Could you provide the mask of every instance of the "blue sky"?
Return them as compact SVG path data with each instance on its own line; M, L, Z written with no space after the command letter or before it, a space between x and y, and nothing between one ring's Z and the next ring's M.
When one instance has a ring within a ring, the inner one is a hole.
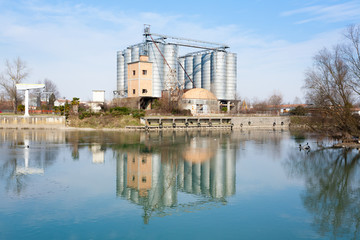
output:
M292 102L297 97L303 98L302 88L305 70L312 65L312 56L323 47L330 47L341 40L343 31L348 25L360 23L360 1L314 0L305 1L301 0L275 1L258 0L248 1L161 1L118 1L50 1L38 0L22 1L0 0L0 72L4 70L5 59L13 59L18 56L25 60L30 70L30 75L26 82L37 82L45 78L53 80L58 86L62 96L69 98L79 97L83 100L91 100L91 90L105 90L108 101L112 96L112 91L116 89L116 51L142 41L143 24L150 24L153 32L202 40L225 43L230 45L230 50L238 54L237 80L238 84L237 92L239 96L250 100L267 98L275 92L282 93L286 102Z

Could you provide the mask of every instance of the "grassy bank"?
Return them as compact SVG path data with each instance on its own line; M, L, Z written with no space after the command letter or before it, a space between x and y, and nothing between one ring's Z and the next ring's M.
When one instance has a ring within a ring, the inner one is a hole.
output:
M130 115L112 116L114 115L106 114L100 114L98 115L94 115L81 119L80 120L78 116L69 116L68 121L70 127L87 128L101 129L104 128L125 128L125 126L141 126L139 118L136 118Z

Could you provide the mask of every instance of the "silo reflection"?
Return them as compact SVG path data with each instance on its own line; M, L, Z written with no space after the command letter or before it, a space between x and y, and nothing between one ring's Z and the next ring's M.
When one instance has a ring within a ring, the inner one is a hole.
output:
M230 147L230 140L220 138L216 139L212 137L194 137L189 140L187 145L180 148L165 149L164 147L158 152L132 150L119 154L117 161L117 196L124 198L136 204L143 206L144 212L144 221L148 222L151 215L161 211L162 216L170 208L175 209L179 208L179 211L184 211L184 204L179 205L178 198L179 192L194 195L203 200L193 204L203 204L207 202L218 201L226 202L226 198L235 194L235 187L236 177L235 173L236 163L236 150Z

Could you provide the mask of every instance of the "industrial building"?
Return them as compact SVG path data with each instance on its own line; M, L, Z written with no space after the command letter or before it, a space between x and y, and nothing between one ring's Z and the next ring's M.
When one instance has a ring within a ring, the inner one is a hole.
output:
M145 25L143 42L128 47L122 51L117 51L117 90L113 92L120 98L135 97L160 98L163 91L185 90L196 88L202 88L211 92L215 95L219 102L226 104L230 101L234 100L237 86L237 71L236 73L237 58L236 53L229 52L227 45L203 41L168 36L152 33L150 33L150 27ZM196 52L187 53L183 56L179 55L179 47L196 48Z

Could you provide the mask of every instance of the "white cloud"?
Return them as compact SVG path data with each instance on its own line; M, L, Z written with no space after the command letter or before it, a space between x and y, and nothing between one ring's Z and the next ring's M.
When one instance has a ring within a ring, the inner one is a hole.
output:
M280 15L285 16L304 15L304 19L296 22L296 23L300 24L317 21L323 21L332 23L333 22L337 22L353 20L360 20L360 2L356 1L351 1L345 3L337 4L329 6L321 5L316 5L308 7L298 9L284 12Z

